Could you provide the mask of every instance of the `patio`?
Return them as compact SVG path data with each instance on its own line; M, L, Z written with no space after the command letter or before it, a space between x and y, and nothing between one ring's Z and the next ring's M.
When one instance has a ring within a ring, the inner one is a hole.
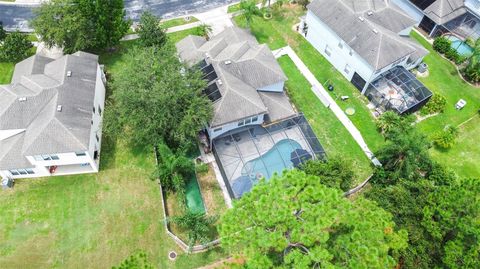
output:
M367 97L374 105L379 113L385 112L387 110L393 110L400 114L409 113L413 113L422 107L428 100L432 96L432 92L427 89L423 84L416 79L414 75L402 67L396 67L383 74L376 80L370 84L365 93Z
M230 195L233 198L239 198L261 179L264 178L268 179L275 173L280 173L285 169L291 169L302 161L313 158L323 158L325 153L321 145L303 116L303 114L294 118L283 121L269 126L263 127L259 125L246 127L239 129L215 139L213 143L215 156L219 162L222 173Z

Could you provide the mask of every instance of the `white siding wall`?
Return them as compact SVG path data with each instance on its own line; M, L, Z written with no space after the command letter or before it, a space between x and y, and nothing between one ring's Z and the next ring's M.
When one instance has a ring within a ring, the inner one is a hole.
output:
M415 20L417 22L416 27L420 23L424 15L422 11L414 5L407 0L392 0L392 2L402 9L402 10Z
M356 72L369 83L370 79L374 72L374 68L371 66L361 57L346 44L341 39L336 33L332 30L310 11L307 11L306 22L308 26L307 40L333 65L342 75L350 81L354 73ZM327 44L331 51L330 56L325 53L325 49ZM345 68L348 63L351 72L345 72ZM343 45L343 49L338 46L341 41ZM352 55L349 55L351 51Z
M284 81L274 84L258 89L258 91L278 92L283 92L284 85Z
M93 122L91 130L90 137L89 148L88 153L93 159L95 150L98 150L99 154L100 154L102 134L102 121L104 113L105 92L105 88L104 84L102 80L103 76L103 71L98 64L97 68L96 89L94 101L95 113L93 116ZM98 171L98 161L93 163L95 169ZM102 111L101 116L99 113L99 106ZM96 140L96 134L99 138L99 141Z
M226 124L222 126L221 125L221 129L221 130L216 131L214 130L219 128L220 128L220 127L212 128L207 128L207 131L211 140L229 131L246 126L253 125L258 125L263 124L264 120L264 114L256 116L258 117L257 121L242 126L238 126L238 121Z

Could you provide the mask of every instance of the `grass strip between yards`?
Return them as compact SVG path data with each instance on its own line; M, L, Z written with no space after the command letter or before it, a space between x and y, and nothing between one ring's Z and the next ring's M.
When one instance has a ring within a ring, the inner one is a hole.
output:
M184 18L186 17L171 19L163 21L160 23L163 28L167 29L173 27L187 24L195 22L199 21L198 20L196 17L190 16L188 21Z
M324 106L311 90L311 86L288 56L283 56L278 60L288 79L286 83L286 87L291 100L299 111L303 112L329 157L339 156L348 159L352 162L356 175L354 185L361 182L371 174L372 170L370 162L359 146L347 130L336 117L332 111Z

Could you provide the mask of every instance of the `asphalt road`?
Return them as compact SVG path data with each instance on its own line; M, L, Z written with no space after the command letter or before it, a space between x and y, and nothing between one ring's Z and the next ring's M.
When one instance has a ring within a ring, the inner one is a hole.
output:
M126 16L136 21L144 10L149 10L156 15L165 18L175 17L188 14L201 12L231 3L239 1L240 0L125 0ZM30 30L28 23L33 17L32 7L11 5L0 4L0 19L3 23L4 27L10 30L14 29L18 29L22 31L26 31Z

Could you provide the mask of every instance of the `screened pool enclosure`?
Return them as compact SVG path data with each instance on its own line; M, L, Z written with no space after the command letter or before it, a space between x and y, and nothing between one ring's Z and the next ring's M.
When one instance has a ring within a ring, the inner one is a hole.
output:
M218 138L214 139L213 144L214 153L224 178L228 190L232 198L239 198L261 180L270 178L276 173L280 173L285 169L291 169L298 166L303 162L310 159L325 158L325 152L303 115L297 115L299 116L266 126L255 125L237 129Z
M365 92L365 94L372 104L381 112L392 110L400 114L409 113L413 113L422 107L429 99L432 95L432 92L425 87L414 75L402 67L396 67L386 72L373 82L369 86Z

